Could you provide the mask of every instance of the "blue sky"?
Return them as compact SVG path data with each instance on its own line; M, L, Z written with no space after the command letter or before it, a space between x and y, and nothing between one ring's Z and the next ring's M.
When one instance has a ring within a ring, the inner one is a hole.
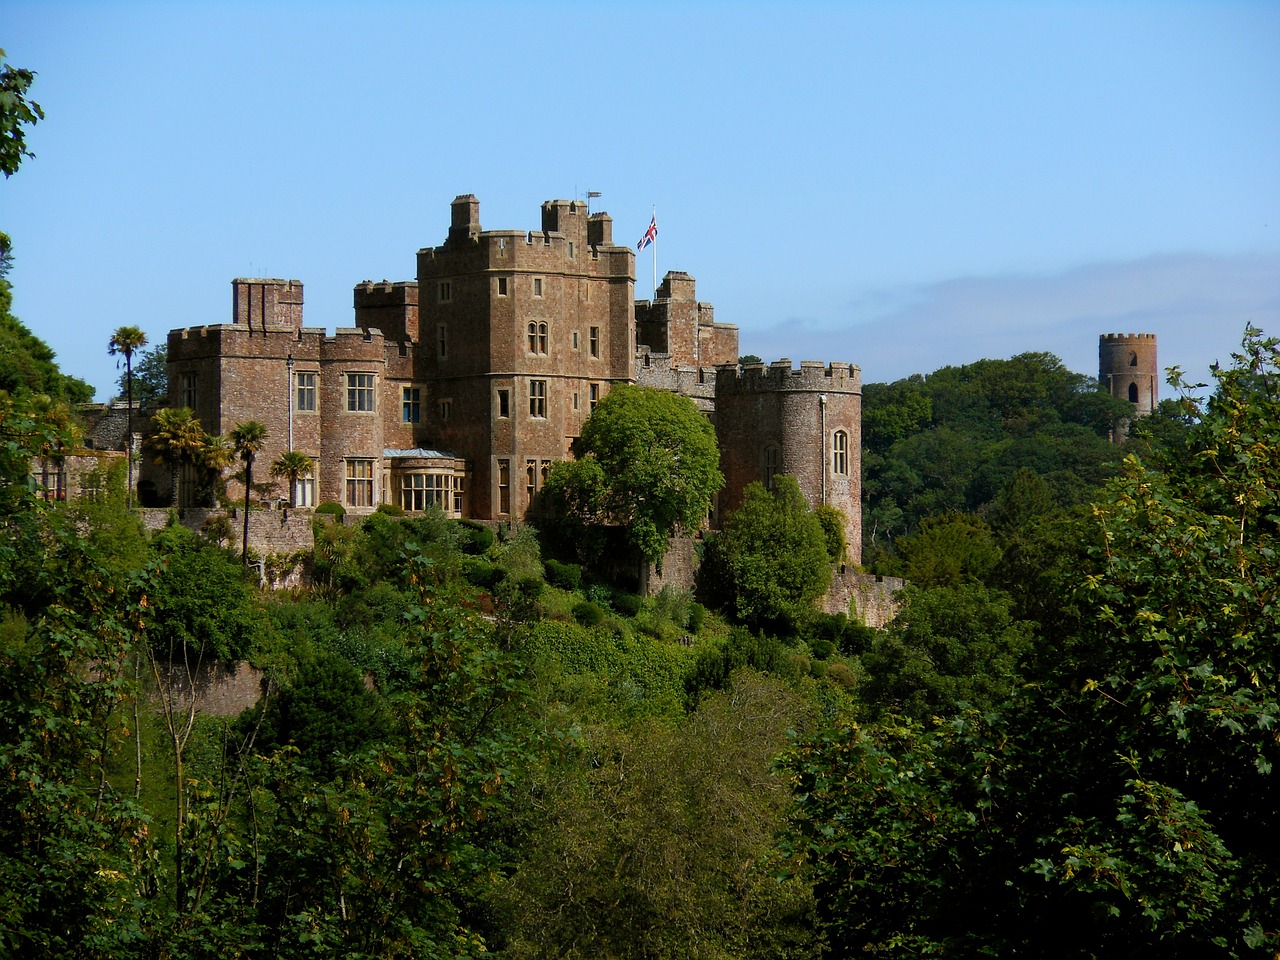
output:
M739 324L744 354L857 362L866 381L884 381L974 359L1048 350L1082 373L1095 373L1100 332L1156 332L1162 365L1178 364L1202 380L1211 361L1227 360L1247 322L1280 332L1280 4L1233 2L493 3L137 3L5 1L0 37L11 64L39 72L33 93L48 115L27 137L37 156L0 187L0 227L15 240L14 312L57 351L60 364L110 396L117 370L105 344L117 325L138 324L157 342L171 327L229 322L233 276L281 276L304 281L308 325L350 326L352 285L364 279L413 279L416 249L443 241L454 195L476 193L486 229L538 229L541 201L600 191L620 243L637 241L657 206L659 271L688 270L721 321ZM652 269L647 251L637 259L637 297L648 296Z

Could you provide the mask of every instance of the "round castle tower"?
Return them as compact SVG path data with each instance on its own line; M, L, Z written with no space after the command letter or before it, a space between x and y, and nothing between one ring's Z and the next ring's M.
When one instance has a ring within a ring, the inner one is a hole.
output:
M720 439L721 466L726 482L719 504L722 515L739 508L746 485L759 481L770 487L775 476L785 474L795 477L810 506L826 503L840 510L846 516L847 563L861 563L861 381L857 365L804 361L796 371L787 358L767 365L725 366L717 369L715 411L716 429Z
M1157 359L1157 339L1155 334L1112 334L1099 335L1099 381L1115 398L1128 401L1134 405L1133 418L1143 417L1152 413L1159 401L1159 369ZM1127 431L1128 422L1124 422L1116 427L1116 439L1121 439Z

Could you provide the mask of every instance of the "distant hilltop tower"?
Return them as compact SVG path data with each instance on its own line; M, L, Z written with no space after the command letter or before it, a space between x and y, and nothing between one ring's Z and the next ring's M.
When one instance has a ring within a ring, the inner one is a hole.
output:
M1099 381L1117 399L1126 400L1134 405L1133 419L1149 415L1158 403L1159 382L1157 356L1157 339L1155 334L1111 334L1099 335ZM1124 439L1130 420L1124 420L1117 424L1112 438L1117 441Z

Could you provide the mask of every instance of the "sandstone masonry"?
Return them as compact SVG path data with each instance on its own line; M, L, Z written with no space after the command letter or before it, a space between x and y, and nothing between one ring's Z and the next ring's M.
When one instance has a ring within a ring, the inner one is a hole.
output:
M363 282L353 288L354 327L328 331L303 325L303 284L295 279L233 279L231 323L174 330L168 335L170 406L191 408L210 432L225 434L243 420L258 419L269 433L257 463L267 464L289 449L311 457L315 475L298 483L299 507L335 500L357 515L391 502L411 512L439 505L448 515L495 521L517 520L538 512L540 491L553 462L570 457L570 446L596 403L617 383L641 383L689 396L716 424L727 483L716 512L736 508L746 484L792 473L811 504L828 503L845 512L850 562L860 561L860 372L849 363L802 362L738 368L738 327L716 321L712 305L697 300L694 277L678 270L667 274L652 300L634 301L634 252L613 242L611 219L578 201L554 200L542 204L540 231L483 230L475 196L455 198L444 242L417 251L417 281ZM148 481L167 489L168 475L151 470ZM180 487L180 505L190 505L191 492Z

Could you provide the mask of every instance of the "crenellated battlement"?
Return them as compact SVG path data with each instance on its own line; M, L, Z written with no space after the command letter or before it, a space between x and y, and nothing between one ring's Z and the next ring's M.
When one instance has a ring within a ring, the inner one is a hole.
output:
M861 394L861 369L853 364L840 362L802 361L799 368L794 368L790 360L785 358L769 364L728 365L717 368L716 393L746 393L772 391L799 391Z
M1156 334L1144 333L1131 333L1127 334L1113 333L1109 333L1100 335L1100 341L1105 342L1123 342L1135 340L1146 341L1156 341Z

